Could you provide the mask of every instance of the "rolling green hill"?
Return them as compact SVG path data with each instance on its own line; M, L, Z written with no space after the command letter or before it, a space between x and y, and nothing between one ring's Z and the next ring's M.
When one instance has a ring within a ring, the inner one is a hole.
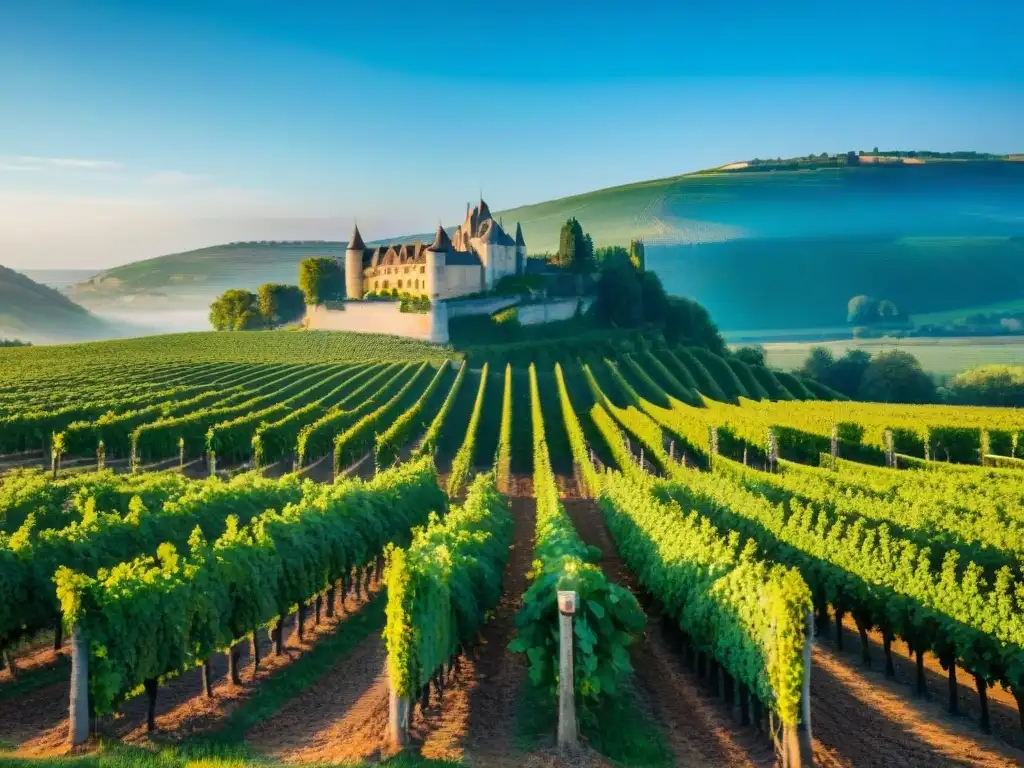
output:
M35 282L19 272L0 266L0 338L15 338L36 343L82 341L112 337L120 334L123 329L99 318L55 290Z
M229 288L255 289L264 282L296 283L299 262L312 256L334 256L343 259L345 247L344 242L253 242L220 245L148 259L109 269L76 284L69 289L69 296L92 309L112 305L159 310L186 307L207 307L214 297Z
M648 244L648 267L659 274L669 293L694 297L708 308L723 330L747 332L844 326L848 298L863 293L892 300L908 315L943 313L1024 299L1024 163L985 159L969 162L877 163L752 172L742 169L703 172L631 184L497 212L507 226L521 222L531 254L555 251L562 222L574 215L599 245L622 244L639 237ZM298 262L310 255L343 255L344 243L231 244L152 259L112 269L74 286L69 295L90 308L128 300L147 307L204 306L226 287L254 287L267 280L294 282Z

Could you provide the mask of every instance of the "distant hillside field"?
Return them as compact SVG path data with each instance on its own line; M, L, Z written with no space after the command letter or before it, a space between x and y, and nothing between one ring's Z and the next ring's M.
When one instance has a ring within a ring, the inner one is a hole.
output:
M15 338L36 343L79 341L111 337L120 331L115 326L95 316L54 289L33 281L25 275L0 265L0 338Z
M860 349L873 355L881 352L897 349L910 353L918 360L926 371L941 376L948 376L985 365L996 364L1012 365L1024 360L1024 337L1016 336L999 337L883 339L833 341L827 342L781 342L764 344L768 362L771 366L785 370L795 370L803 365L812 347L821 346L828 348L837 359L851 349Z
M70 297L90 307L115 305L126 307L138 304L154 311L186 307L207 306L215 296L229 288L254 289L264 282L296 283L299 262L309 257L324 256L343 258L346 244L342 242L279 243L241 243L221 245L149 259L106 270L74 285L69 292Z
M75 284L86 280L101 271L97 269L25 269L20 272L37 283L59 290L67 289Z
M724 330L812 328L844 325L846 300L860 292L891 300L910 315L952 312L1024 299L1024 163L978 162L895 163L790 171L702 173L637 183L495 213L507 223L521 221L530 253L556 251L559 228L568 217L576 216L598 245L623 244L638 236L648 243L648 267L659 273L669 293L692 296L706 306ZM136 263L107 271L73 288L72 297L90 307L98 302L146 300L147 306L188 302L203 305L227 286L254 287L267 280L295 281L297 262L309 255L343 255L344 243L220 246Z

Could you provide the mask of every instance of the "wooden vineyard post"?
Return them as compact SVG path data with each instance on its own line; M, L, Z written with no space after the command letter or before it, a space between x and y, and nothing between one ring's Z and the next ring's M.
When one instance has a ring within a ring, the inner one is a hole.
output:
M410 698L400 696L392 680L390 685L389 700L389 738L393 747L404 748L409 742L409 725L412 703Z
M179 454L179 468L183 468L185 463L185 442L183 437L180 437L178 442Z
M574 691L573 638L573 617L576 607L576 593L572 591L558 591L557 598L559 613L559 641L560 645L559 688L558 746L562 749L575 749L578 744L578 732L575 708Z
M890 468L895 468L896 464L895 459L893 435L891 429L886 429L884 435L885 440L886 462L886 466Z
M832 468L837 470L838 448L838 424L833 424L832 426L830 447L832 462Z
M105 446L103 440L99 440L97 448L97 471L103 471L105 464Z
M71 673L69 705L69 720L68 743L73 747L84 743L89 737L88 662L87 643L77 623L72 630L71 643L72 668Z
M57 478L59 473L61 460L65 445L63 433L53 435L51 454L52 464L52 474L53 480Z
M717 429L713 426L709 424L708 429L709 455L709 469L713 468L715 455L718 453L718 436Z
M671 461L675 462L674 449L675 445L674 440L671 439L669 449L669 457Z
M769 428L768 433L768 458L769 472L774 473L776 472L778 457L778 441L774 429Z
M214 451L210 451L208 455L208 470L210 476L216 476L216 455Z
M138 456L138 448L137 441L133 438L131 447L130 458L130 470L133 475L138 471L138 465L139 461Z

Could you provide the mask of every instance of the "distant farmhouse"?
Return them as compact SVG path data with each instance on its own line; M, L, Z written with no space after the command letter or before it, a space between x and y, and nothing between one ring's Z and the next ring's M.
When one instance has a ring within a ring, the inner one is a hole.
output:
M356 225L349 241L345 257L346 292L349 299L359 299L367 294L394 290L439 301L492 289L505 276L522 274L527 261L527 251L521 228L517 222L515 238L509 236L493 217L486 203L482 200L471 210L468 205L465 219L452 238L439 224L433 244L419 242L367 248Z

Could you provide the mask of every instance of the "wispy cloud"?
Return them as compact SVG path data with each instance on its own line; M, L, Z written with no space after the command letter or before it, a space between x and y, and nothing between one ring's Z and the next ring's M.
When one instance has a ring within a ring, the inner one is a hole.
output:
M35 170L58 169L83 170L114 170L119 169L123 166L116 161L83 158L50 157L28 156L19 156L15 157L0 157L0 166L8 170Z
M190 187L205 183L210 180L210 176L203 174L197 174L173 170L169 171L161 171L153 173L146 177L145 182L152 186L170 188L177 188Z

